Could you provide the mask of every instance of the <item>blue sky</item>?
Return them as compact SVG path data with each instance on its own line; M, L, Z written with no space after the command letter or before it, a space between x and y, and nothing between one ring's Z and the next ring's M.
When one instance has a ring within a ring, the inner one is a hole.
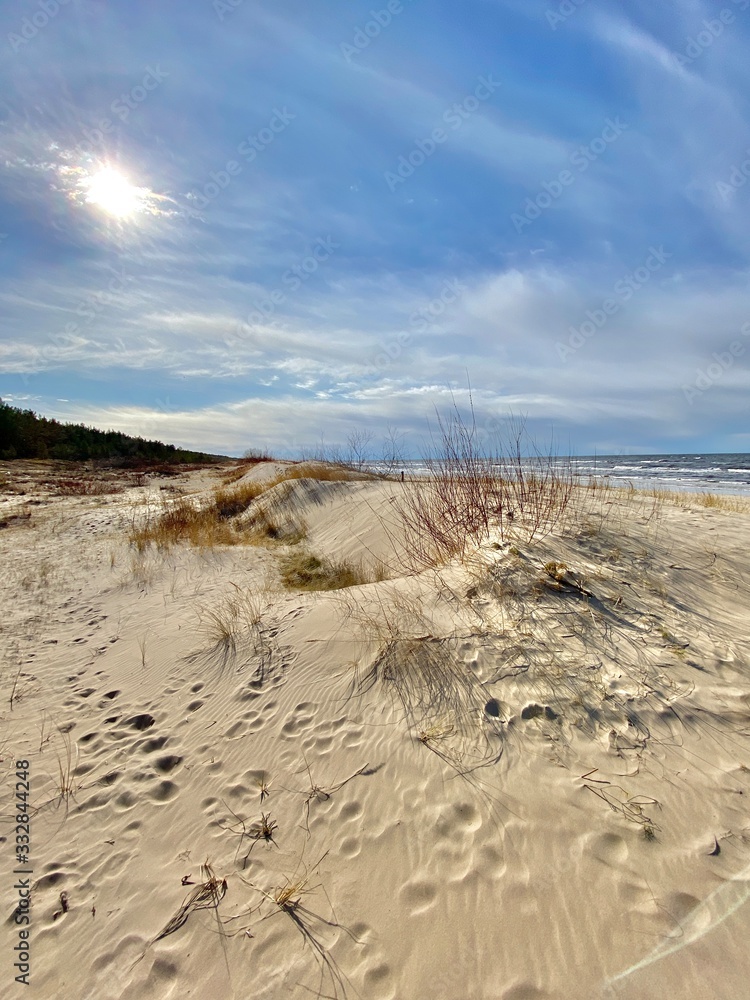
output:
M396 427L416 455L436 409L467 405L469 380L479 428L493 428L510 412L525 415L534 434L577 453L750 451L750 297L747 292L750 239L750 1L565 0L369 0L128 0L22 0L0 7L0 397L42 413L228 454L259 446L292 455L364 428L377 440Z

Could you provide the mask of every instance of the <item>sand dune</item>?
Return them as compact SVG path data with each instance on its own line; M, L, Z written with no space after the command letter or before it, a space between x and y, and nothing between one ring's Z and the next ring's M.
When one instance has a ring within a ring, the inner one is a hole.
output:
M33 899L30 996L93 999L362 997L366 1000L527 1000L534 998L738 998L747 996L750 874L750 718L747 514L678 506L608 491L581 497L574 515L545 537L526 542L522 525L483 540L461 561L410 571L397 500L409 484L300 478L275 485L235 519L239 530L264 517L303 526L302 540L248 545L133 547L127 537L149 506L185 494L203 502L218 483L214 471L200 470L99 495L62 496L32 468L5 483L0 536L3 602L2 811L7 893L11 892L15 760L31 762ZM280 584L284 559L299 550L354 564L373 582L326 592L291 591ZM234 483L278 479L284 463L259 465ZM16 932L12 911L5 921L11 948Z

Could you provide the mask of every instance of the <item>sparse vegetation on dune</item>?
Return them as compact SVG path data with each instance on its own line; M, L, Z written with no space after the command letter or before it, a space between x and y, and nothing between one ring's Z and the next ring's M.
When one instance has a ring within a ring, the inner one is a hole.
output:
M690 507L695 506L734 513L750 513L750 497L732 494L700 493L680 492L653 489L648 491L649 495L661 501L683 507Z
M335 464L313 461L305 461L291 465L280 474L274 481L272 485L276 485L282 481L309 478L321 481L333 482L359 480L366 480L378 478L373 474L365 470L359 470L343 464Z
M274 461L273 455L261 449L249 449L244 454L238 464L233 468L228 471L218 472L224 485L228 485L240 479L257 465L266 462Z
M186 497L175 501L163 500L157 509L149 508L138 524L134 524L128 540L140 553L153 544L160 549L167 549L178 542L185 541L195 546L231 545L239 543L240 538L232 526L223 522L214 507L201 507Z
M215 646L233 649L238 639L244 635L257 636L267 602L265 591L250 591L232 583L232 592L226 594L220 603L203 609L199 610L200 629Z
M302 523L278 525L268 510L263 510L240 526L233 521L249 510L253 502L276 486L287 481L311 478L323 481L348 481L353 478L361 478L348 469L302 463L289 466L270 478L245 480L225 477L223 485L214 490L208 499L193 499L185 497L175 501L164 500L157 510L150 509L139 525L134 526L129 540L140 550L152 543L162 549L183 541L196 546L251 544L273 541L295 544L305 537L305 529Z
M243 483L234 489L222 487L215 490L207 502L185 497L174 500L164 499L156 510L150 508L140 524L134 526L130 536L130 542L140 550L153 543L159 548L168 548L172 545L184 541L196 546L234 545L254 541L252 533L238 531L231 520L248 509L249 505L268 488L266 483L252 481Z
M455 408L447 417L438 416L439 440L434 452L426 457L427 476L412 480L395 503L404 527L408 552L413 568L443 563L455 557L463 559L472 546L486 539L496 530L503 539L512 530L530 539L549 532L565 515L575 491L573 469L557 460L552 453L540 453L526 439L523 424L513 426L506 446L487 450L480 446L474 419L467 423ZM533 454L528 458L522 446Z
M298 550L292 552L283 558L280 566L282 583L289 589L312 591L338 590L373 582L384 577L379 571L368 572L359 564L342 560L333 560L319 557L305 550Z
M246 511L250 504L268 488L265 483L254 481L241 482L235 489L219 489L215 491L211 500L206 508L218 521L226 521Z
M723 494L707 492L703 493L659 488L639 488L632 484L628 486L616 486L604 479L591 479L585 487L590 493L618 499L623 497L628 499L647 498L687 509L697 507L707 508L733 513L750 513L750 496L738 494Z

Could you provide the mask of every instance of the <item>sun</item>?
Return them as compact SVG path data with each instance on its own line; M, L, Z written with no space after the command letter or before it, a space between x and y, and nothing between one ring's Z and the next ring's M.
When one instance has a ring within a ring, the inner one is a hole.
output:
M102 169L86 180L85 184L87 191L85 201L95 205L108 214L117 218L125 219L131 216L143 207L143 201L142 190L134 186L123 174L112 168L107 167Z

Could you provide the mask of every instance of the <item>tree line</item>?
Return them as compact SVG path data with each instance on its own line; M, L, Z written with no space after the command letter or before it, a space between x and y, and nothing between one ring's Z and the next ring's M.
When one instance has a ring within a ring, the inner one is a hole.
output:
M96 460L118 465L161 463L177 464L190 463L207 463L219 461L221 457L177 448L173 445L113 431L102 431L82 424L62 423L56 420L38 416L35 412L11 406L0 400L0 460L27 459L54 459L76 461Z

